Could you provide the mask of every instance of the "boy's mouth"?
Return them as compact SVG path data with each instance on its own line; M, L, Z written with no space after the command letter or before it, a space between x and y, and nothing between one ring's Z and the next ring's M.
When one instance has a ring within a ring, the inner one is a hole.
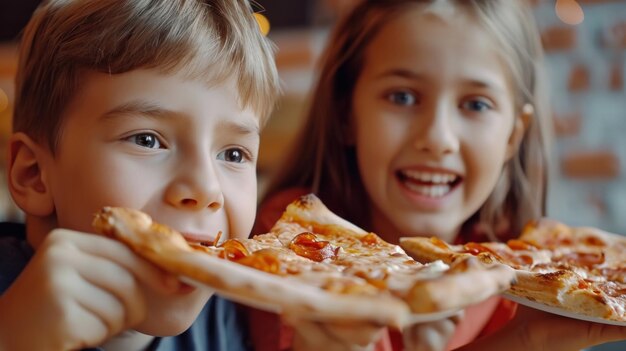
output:
M219 238L222 235L218 236L207 234L199 234L187 232L181 232L186 241L190 243L199 244L205 246L213 246L218 244L218 240L222 242L224 238Z
M410 190L423 196L434 198L441 198L449 193L462 181L462 177L454 173L439 171L400 170L396 172L397 179Z

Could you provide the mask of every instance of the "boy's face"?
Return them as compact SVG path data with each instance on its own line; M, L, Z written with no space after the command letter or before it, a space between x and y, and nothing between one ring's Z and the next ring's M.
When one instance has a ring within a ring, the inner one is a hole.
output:
M259 142L259 120L257 115L249 110L241 110L235 85L231 82L208 86L202 82L185 79L182 74L165 75L153 70L136 70L118 75L88 73L81 88L65 112L62 133L56 154L48 166L46 176L51 187L59 227L89 232L93 232L91 224L94 213L103 206L120 206L138 209L150 214L155 220L168 225L184 233L189 240L212 242L218 232L222 231L222 239L247 237L254 221L256 206L256 164ZM170 333L172 328L185 328L192 323L211 293L207 288L173 296L150 296L147 323L143 331L153 334Z
M437 236L447 241L453 241L462 224L483 204L494 189L505 163L517 146L512 135L517 135L520 124L516 114L509 76L493 40L472 18L461 16L451 18L422 14L416 9L406 13L386 25L371 42L365 52L364 64L353 94L353 128L361 177L371 199L374 229L392 241L397 241L398 236Z

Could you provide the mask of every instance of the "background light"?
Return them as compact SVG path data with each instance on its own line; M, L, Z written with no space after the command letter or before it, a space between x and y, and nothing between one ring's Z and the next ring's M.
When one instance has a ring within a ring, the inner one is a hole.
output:
M583 22L584 18L584 13L582 8L579 3L575 0L557 0L555 7L556 14L559 19L565 23L571 25L577 25Z
M268 19L263 15L259 13L254 13L255 18L259 26L261 33L266 37L270 30L270 23Z

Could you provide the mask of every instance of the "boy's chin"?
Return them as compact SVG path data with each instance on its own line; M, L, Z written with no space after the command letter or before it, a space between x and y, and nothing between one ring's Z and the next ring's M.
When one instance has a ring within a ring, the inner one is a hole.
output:
M159 303L148 303L148 306L155 306L153 311L147 311L147 315L144 321L133 329L141 333L161 337L178 335L185 331L193 324L213 293L210 289L194 289L187 297L181 299L181 295L175 293L170 300L166 300Z

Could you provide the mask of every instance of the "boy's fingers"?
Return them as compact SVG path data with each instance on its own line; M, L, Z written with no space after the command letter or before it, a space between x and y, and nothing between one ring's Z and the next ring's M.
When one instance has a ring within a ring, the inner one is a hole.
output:
M170 294L176 292L181 285L176 277L164 271L135 254L132 250L125 245L115 240L94 234L89 234L63 229L57 229L50 234L62 235L68 238L81 251L91 255L100 257L116 263L128 271L132 273L134 277L152 289L165 294Z
M84 281L91 285L93 290L101 289L98 294L102 300L96 299L90 294L78 294L78 296L84 296L90 300L83 301L84 305L94 309L100 316L108 316L107 320L113 329L118 329L119 325L124 326L132 326L142 321L146 314L146 310L143 294L137 282L136 277L123 267L112 261L97 256L93 256L85 260L78 269L79 273ZM94 290L93 294L97 294Z
M101 335L102 338L114 335L131 325L125 320L138 313L127 310L127 304L125 304L116 296L106 291L87 283L76 287L81 290L81 294L77 294L76 299L77 304L76 308L83 311L79 311L82 319L92 319L94 318L98 319L100 323L96 323L92 321L88 324L86 320L84 325L96 326L100 324L107 330L94 333L95 336ZM133 306L132 308L136 310L138 307ZM90 313L93 317L87 317ZM140 301L137 305L142 303Z

